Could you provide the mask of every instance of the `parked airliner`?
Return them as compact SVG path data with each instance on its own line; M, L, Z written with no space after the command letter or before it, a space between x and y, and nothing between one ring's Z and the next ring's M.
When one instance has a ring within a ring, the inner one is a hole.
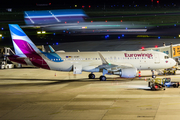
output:
M31 65L42 68L50 70L63 71L73 71L74 74L81 74L83 70L84 71L91 72L88 77L93 80L96 76L92 73L95 72L102 72L103 74L100 78L100 80L105 81L106 79L105 74L116 74L120 76L120 77L131 78L136 77L137 71L138 70L152 70L169 68L175 66L176 62L172 59L168 57L168 55L160 52L154 51L107 51L99 52L101 51L93 52L79 52L81 51L75 52L55 51L53 50L52 49L50 53L40 51L30 39L19 26L20 25L14 24L9 24L10 31L15 52L14 56L13 54L7 57L12 61L17 62L22 64Z

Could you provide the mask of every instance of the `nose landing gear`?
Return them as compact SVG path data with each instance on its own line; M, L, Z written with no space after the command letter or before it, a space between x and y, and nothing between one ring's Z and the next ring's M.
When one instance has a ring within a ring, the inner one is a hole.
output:
M155 74L154 76L154 71L156 70L151 70L152 74L152 78L156 78Z
M95 79L95 75L92 73L90 74L89 75L89 79Z

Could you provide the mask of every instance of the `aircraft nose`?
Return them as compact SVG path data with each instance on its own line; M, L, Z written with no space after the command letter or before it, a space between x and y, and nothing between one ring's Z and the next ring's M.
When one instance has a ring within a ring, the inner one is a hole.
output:
M175 60L171 58L171 64L174 66L176 66L176 61Z

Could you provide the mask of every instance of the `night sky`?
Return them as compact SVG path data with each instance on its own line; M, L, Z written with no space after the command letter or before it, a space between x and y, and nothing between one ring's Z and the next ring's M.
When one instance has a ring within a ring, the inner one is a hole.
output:
M32 6L32 7L37 5L38 4L51 4L51 6L64 5L76 5L74 4L81 5L104 5L104 4L108 5L112 4L113 5L137 5L135 4L142 5L152 5L152 4L151 0L35 0L17 0L2 0L0 6L1 8L8 7L23 7L21 6L27 7ZM175 4L176 5L180 5L180 1L174 0L153 0L154 7L155 6L157 5L157 1L159 1L159 5L162 6L164 6L164 4L169 5L171 6Z

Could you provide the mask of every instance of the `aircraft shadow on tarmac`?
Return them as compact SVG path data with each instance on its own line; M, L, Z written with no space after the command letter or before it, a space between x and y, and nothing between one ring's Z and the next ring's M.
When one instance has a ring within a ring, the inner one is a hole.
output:
M83 84L78 85L80 86L84 86L88 84L92 84L92 82L95 83L93 82L102 83L113 83L113 81L116 85L116 82L121 83L125 82L129 82L133 80L132 79L116 80L115 80L111 78L110 80L104 81L99 81L99 79L98 78L94 79L90 79L86 78L87 79L82 78L84 79L80 79L64 80L60 80L44 79L22 79L2 78L1 80L0 78L0 82L2 79L3 81L6 80L14 81L12 80L19 81L32 81L32 83L23 83L7 84L0 84L0 86L1 88L6 87L24 87L39 86L57 85L60 84L66 84L75 82L78 83L78 82L81 83L83 82ZM124 89L131 90L137 90L152 91L151 89L147 87L143 87L129 88L128 87ZM36 83L33 82L36 81ZM119 86L121 86L120 83Z
M13 81L13 80L17 82L18 80L19 82L20 83L6 83L8 84L4 83L5 84L1 83L0 86L1 87L16 87L14 86L20 87L24 87L28 86L26 87L35 86L43 86L63 84L73 83L78 82L76 83L80 82L84 84L83 85L91 84L93 81L93 83L95 82L99 84L100 83L121 83L135 81L142 81L146 80L143 78L147 77L147 79L152 77L151 76L142 76L142 77L140 80L139 77L133 78L123 78L117 77L111 78L113 77L107 77L107 81L100 81L99 78L91 79L86 78L78 79L65 80L57 79L37 79L31 78L33 79L29 78L0 78L0 83L1 81L1 80L6 81ZM147 86L132 88L128 88L127 86L127 90L137 90L152 91L149 87L148 89L148 84L147 82ZM28 81L28 83L21 82L22 81ZM165 76L163 77L167 77L169 76ZM160 76L162 76L161 74Z
M141 90L148 91L153 91L149 88L133 88L129 89L126 89L131 91L134 90L140 90L143 91ZM160 90L155 90L158 91L162 91Z
M100 81L99 78L91 79L85 78L79 79L63 80L46 79L26 79L22 78L24 79L14 78L2 78L1 80L0 78L0 82L2 79L3 81L6 80L14 81L12 80L19 81L32 81L32 83L28 82L30 83L24 83L22 82L21 84L21 82L13 84L0 84L0 87L9 87L14 86L12 87L17 86L42 86L51 85L62 84L69 83L78 82L82 82L86 84L90 84L92 82L103 82L101 83L106 82L125 82L132 81L132 79L121 79L121 80L109 78L108 79L107 81ZM34 83L35 81L39 83Z
M52 85L61 84L75 82L82 81L80 80L75 79L77 80L59 80L45 79L17 79L7 78L3 78L2 80L9 80L14 81L12 80L19 81L32 81L32 83L23 83L9 84L1 84L0 87L7 87L10 86L8 87L13 86L41 86ZM38 82L39 83L34 83L34 81ZM0 80L1 81L1 79Z
M137 90L141 90L148 91L153 91L149 88L137 88ZM156 90L159 91L161 90Z

